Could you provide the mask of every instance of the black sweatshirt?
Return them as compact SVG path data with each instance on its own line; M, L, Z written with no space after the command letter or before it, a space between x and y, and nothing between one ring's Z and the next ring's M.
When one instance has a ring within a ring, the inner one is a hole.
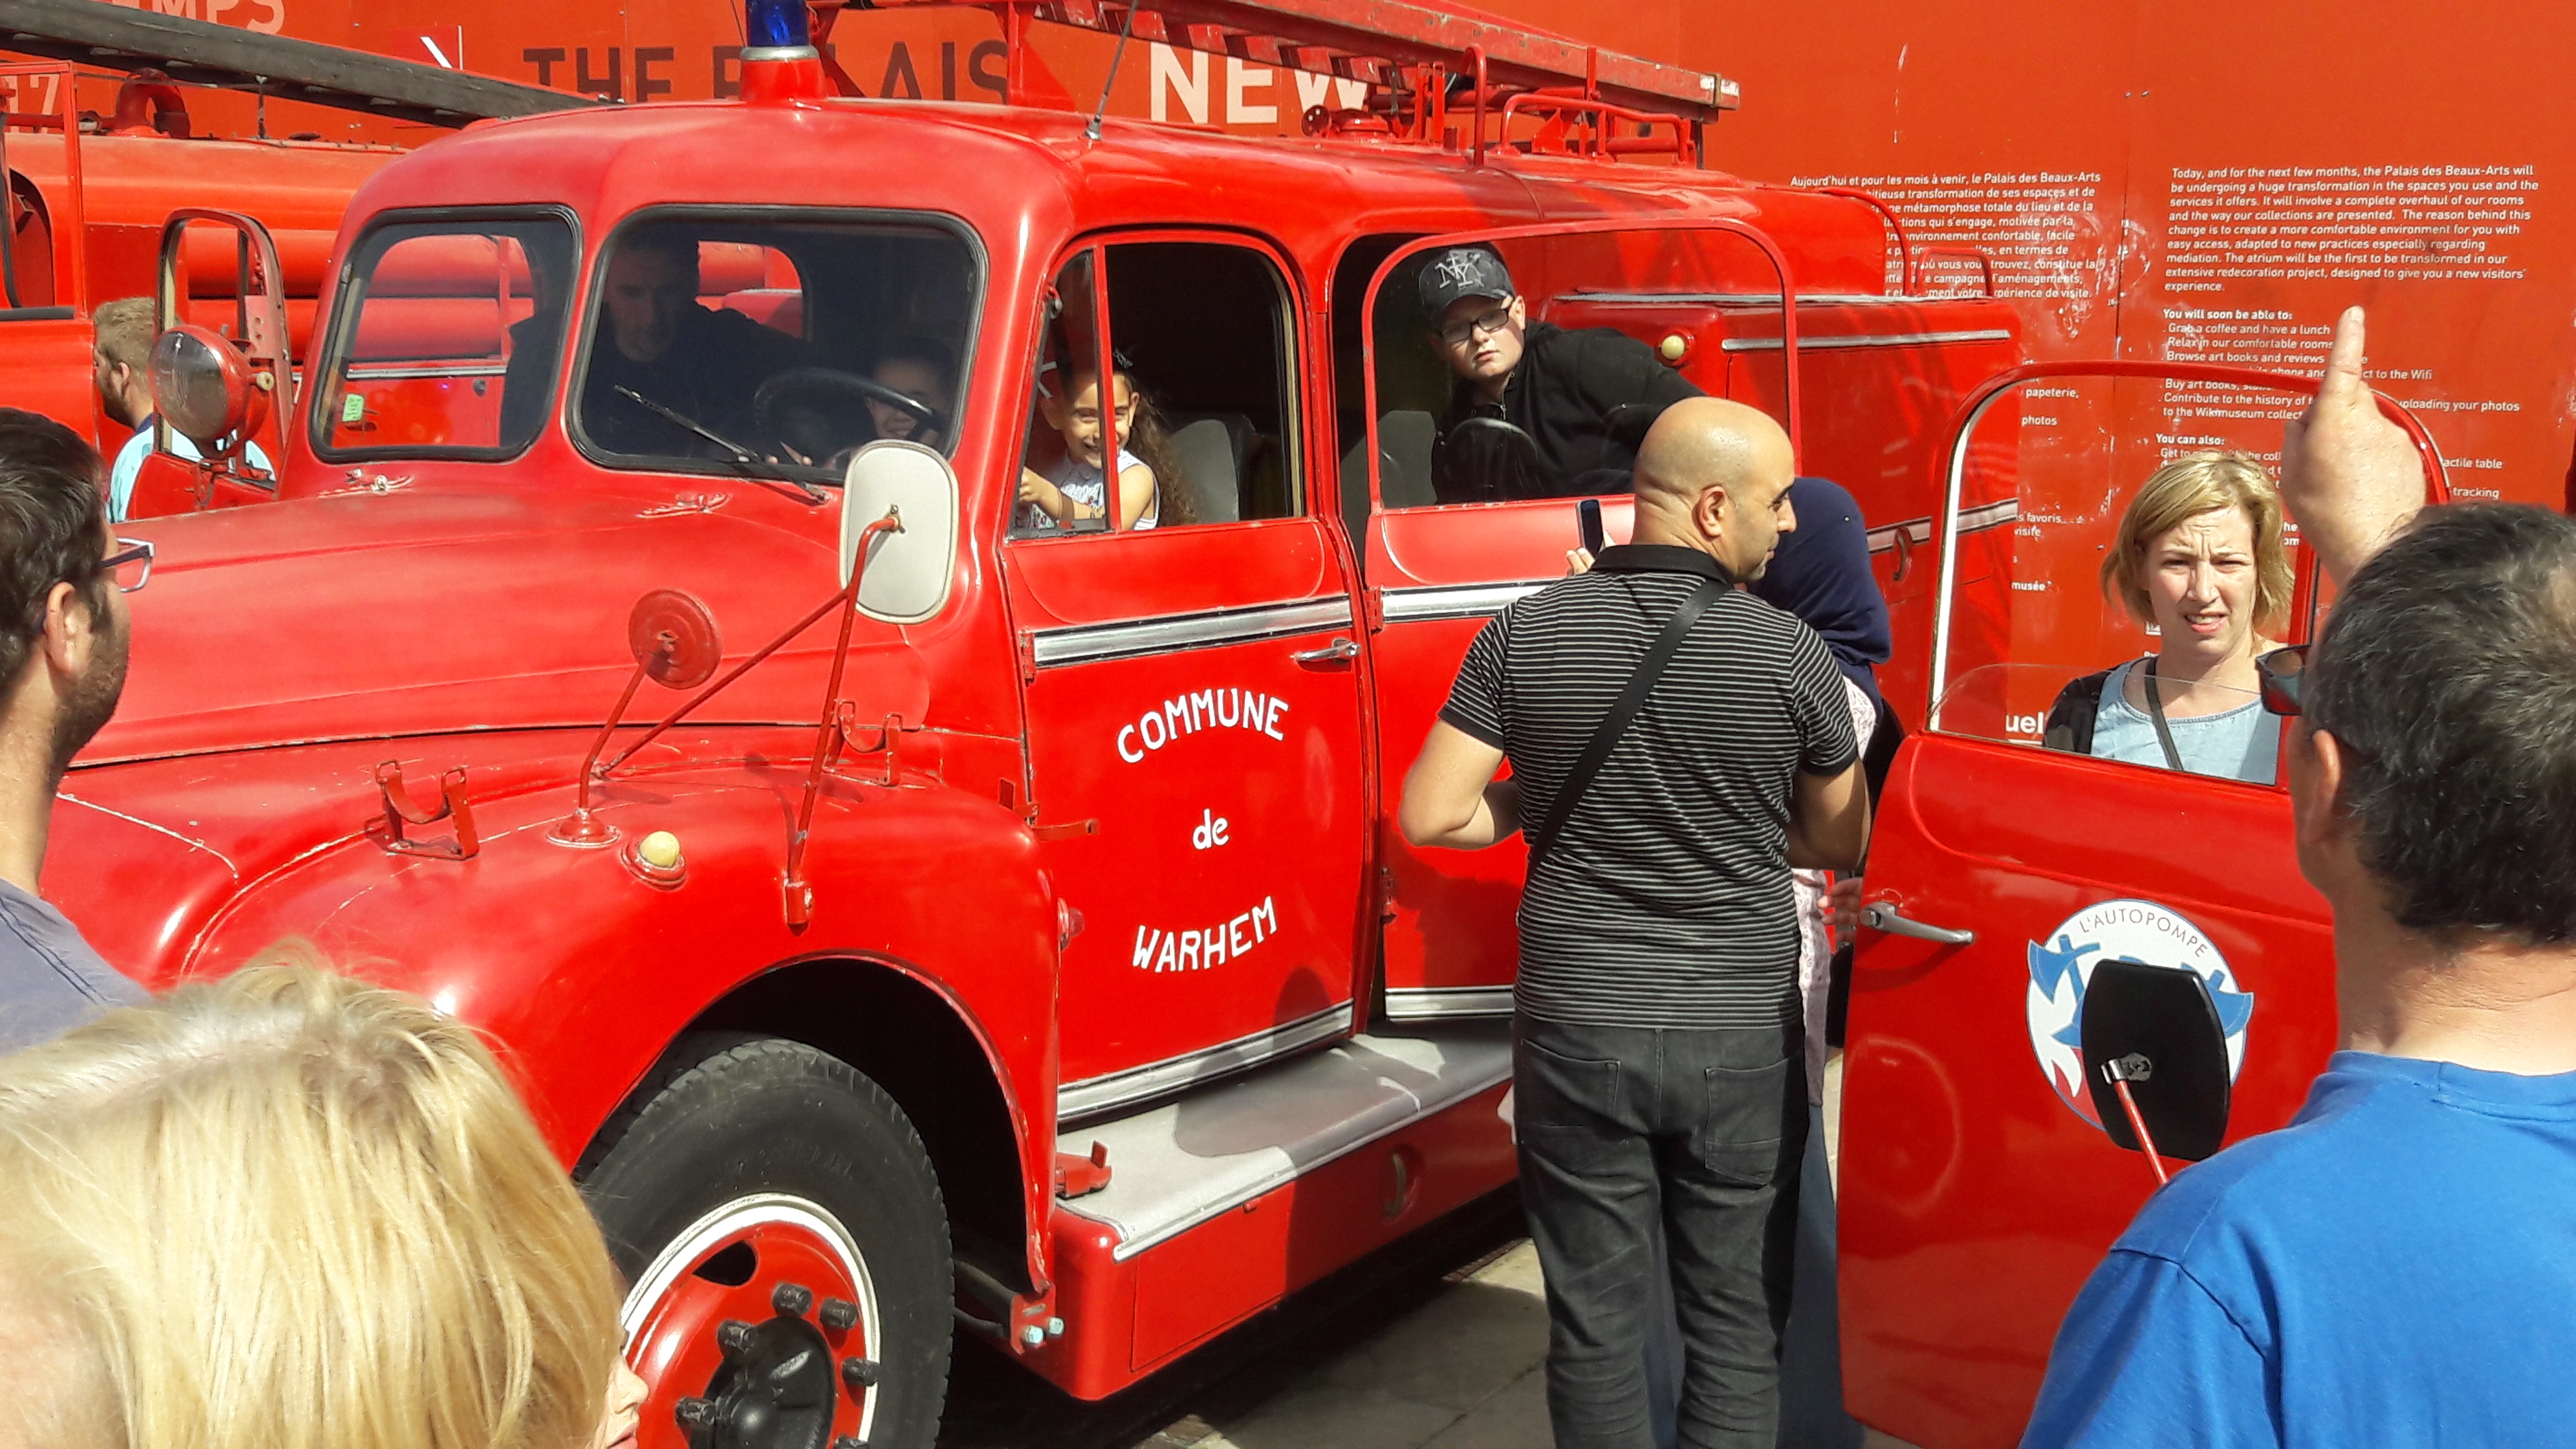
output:
M1471 383L1459 380L1442 423L1442 445L1435 474L1441 502L1561 496L1627 491L1637 448L1655 419L1672 403L1703 394L1641 342L1613 328L1570 330L1540 321L1525 328L1523 359L1509 376L1500 405L1477 402ZM1477 417L1508 423L1535 444L1535 454L1502 431L1459 426Z

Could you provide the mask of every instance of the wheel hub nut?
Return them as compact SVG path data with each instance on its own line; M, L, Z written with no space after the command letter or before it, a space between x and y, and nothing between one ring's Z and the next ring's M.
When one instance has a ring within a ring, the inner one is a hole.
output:
M852 1301L836 1297L827 1297L822 1304L820 1317L824 1328L837 1332L845 1332L856 1326L859 1318L858 1306Z
M803 1286L793 1283L780 1283L773 1292L771 1303L775 1313L793 1317L803 1317L811 1308L814 1301L812 1291Z
M875 1386L879 1378L879 1367L874 1361L854 1356L843 1361L841 1368L843 1379L853 1390Z

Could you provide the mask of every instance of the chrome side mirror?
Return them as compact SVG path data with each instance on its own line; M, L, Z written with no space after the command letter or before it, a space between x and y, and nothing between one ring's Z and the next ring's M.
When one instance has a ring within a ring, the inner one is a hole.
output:
M265 422L268 400L243 358L222 337L198 325L177 325L159 335L149 356L149 388L157 415L176 431L210 454L230 456Z
M863 446L851 460L844 477L839 554L840 578L844 588L859 570L864 546L864 570L854 603L858 612L883 623L916 624L936 616L948 601L953 581L960 511L959 484L946 458L938 451L911 441L886 439ZM869 527L891 513L898 519L898 528L868 533Z

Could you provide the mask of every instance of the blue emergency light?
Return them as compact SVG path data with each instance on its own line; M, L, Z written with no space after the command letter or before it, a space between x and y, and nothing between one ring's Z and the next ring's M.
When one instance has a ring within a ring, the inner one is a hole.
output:
M811 50L809 13L805 0L746 0L746 51L771 50ZM755 58L747 53L745 59Z

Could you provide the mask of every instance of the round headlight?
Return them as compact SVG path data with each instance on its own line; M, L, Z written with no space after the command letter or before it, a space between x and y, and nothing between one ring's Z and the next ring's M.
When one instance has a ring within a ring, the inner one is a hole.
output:
M185 324L164 332L154 345L150 360L150 389L156 411L176 431L205 448L239 429L247 411L249 384L246 367L227 341L203 328Z

